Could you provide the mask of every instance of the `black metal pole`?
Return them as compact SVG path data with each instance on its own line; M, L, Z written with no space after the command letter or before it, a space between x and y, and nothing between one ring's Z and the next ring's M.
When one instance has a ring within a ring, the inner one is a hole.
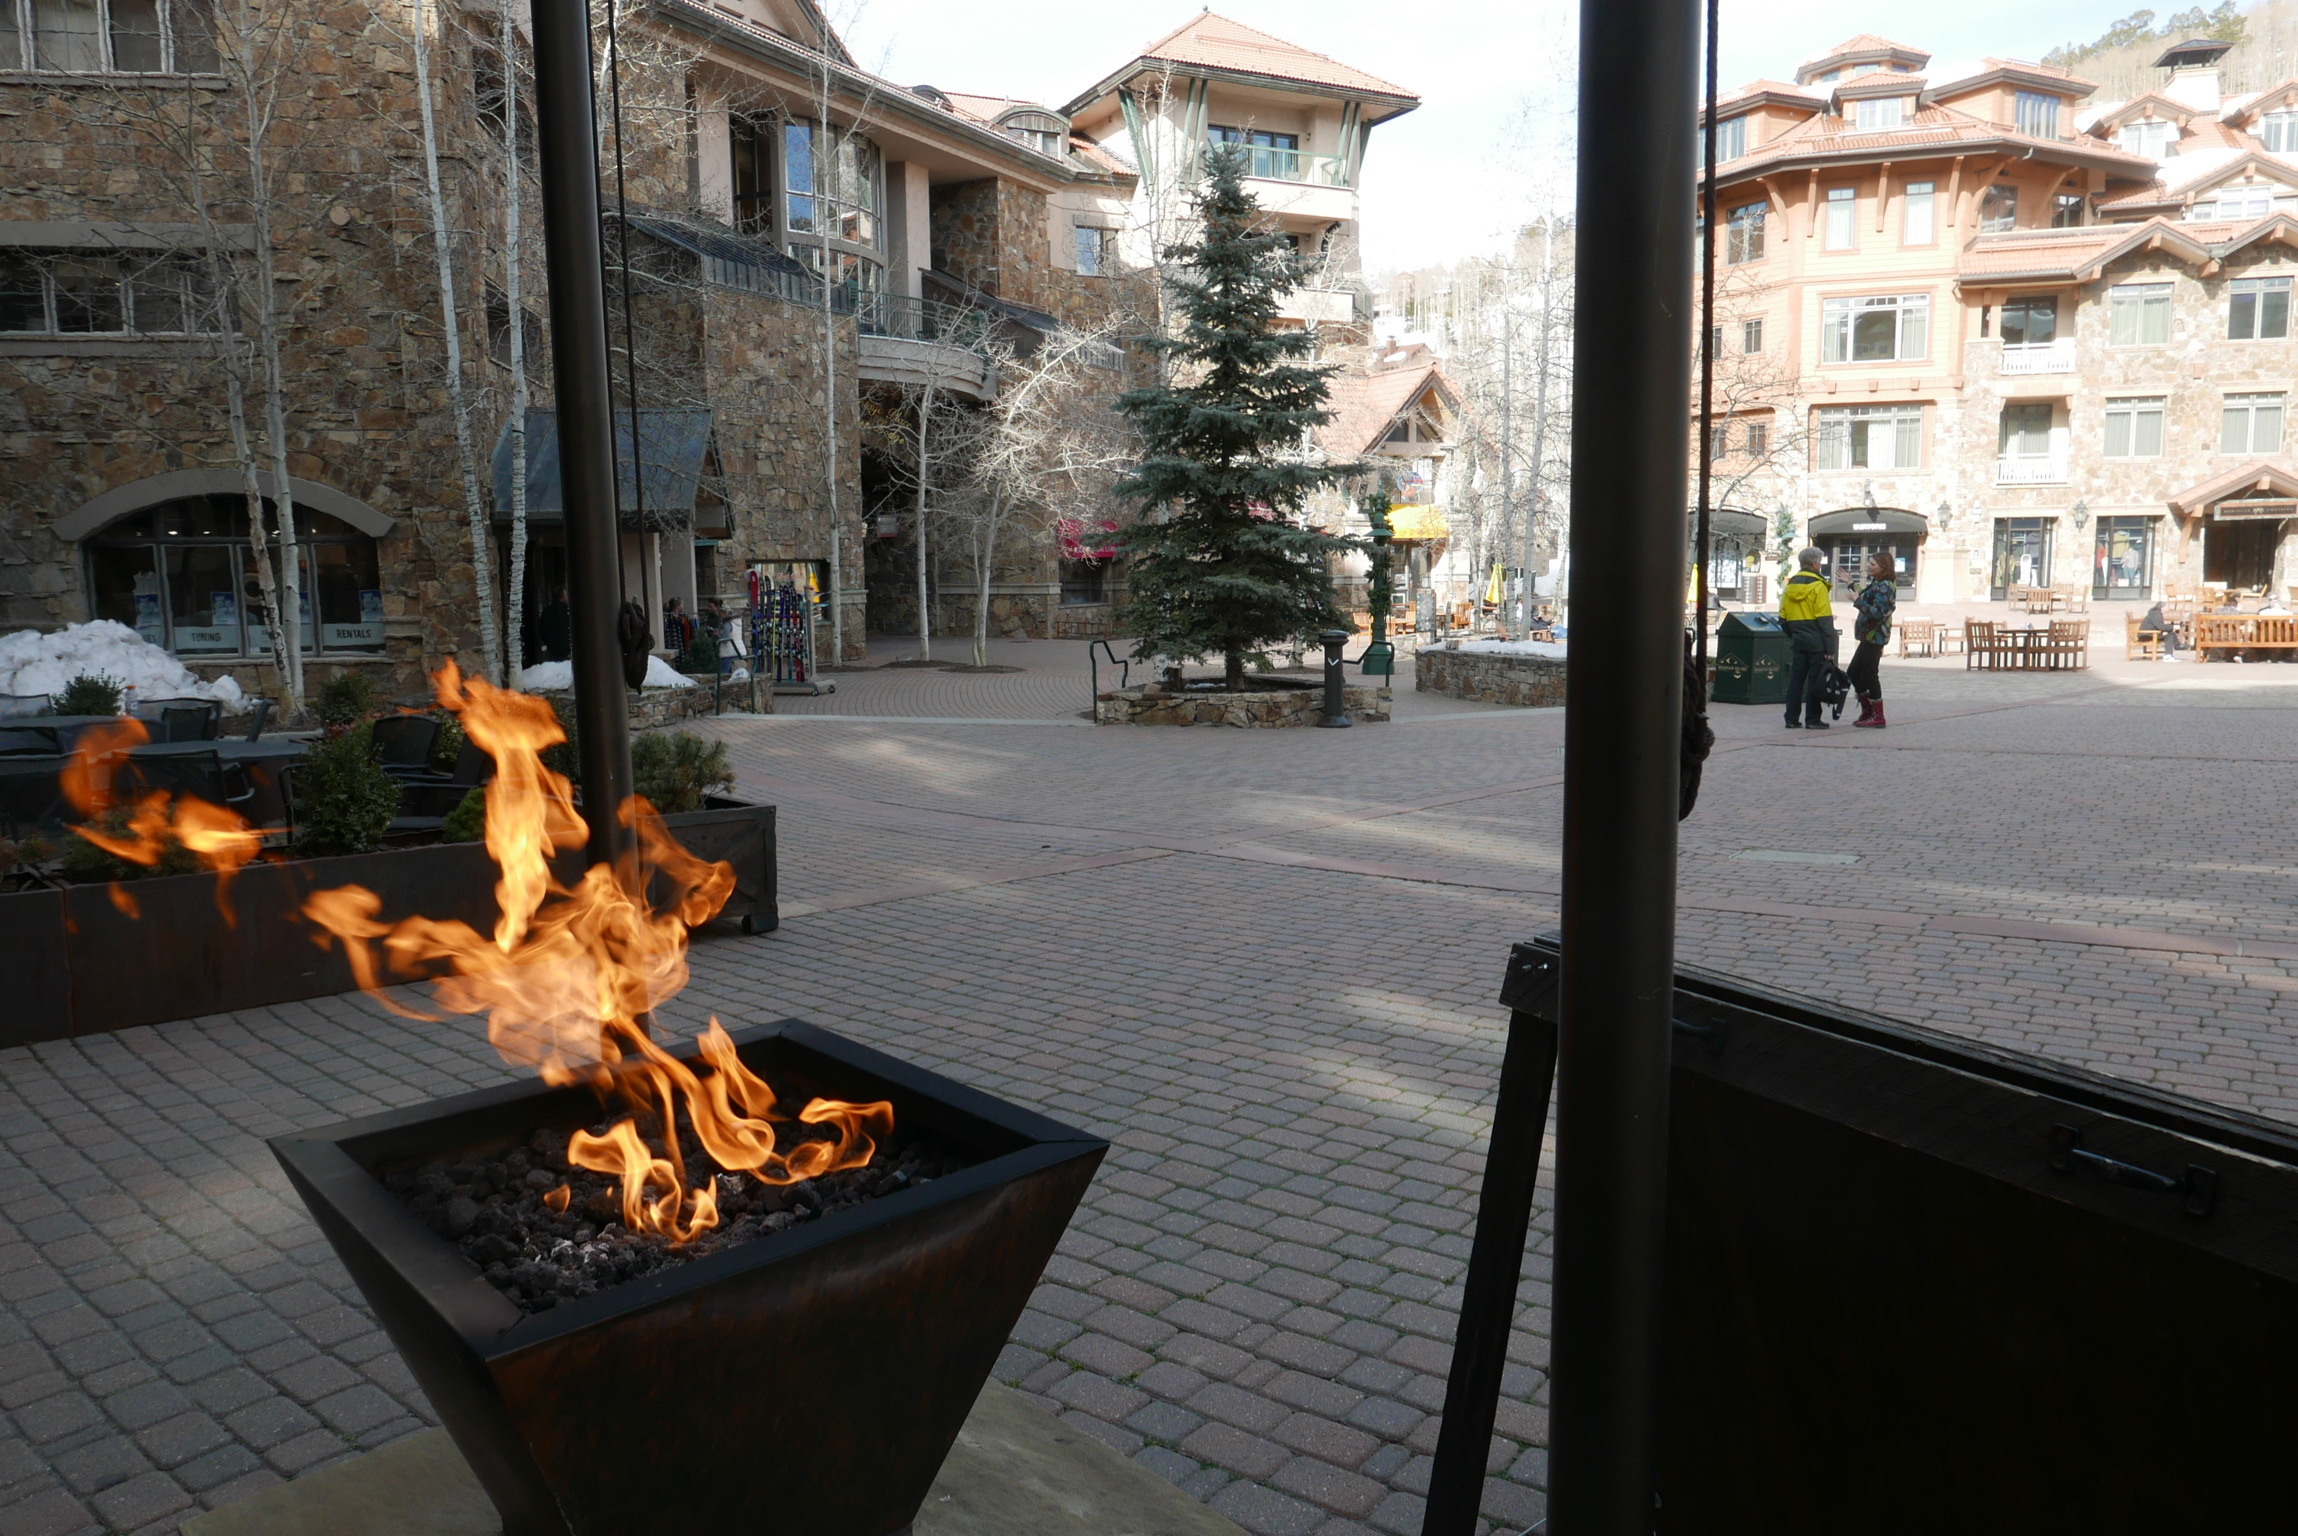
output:
M1576 354L1573 388L1574 463L1608 469L1574 478L1570 540L1572 569L1601 584L1602 599L1574 606L1567 685L1550 1490L1550 1527L1561 1536L1647 1536L1653 1527L1654 1411L1661 1283L1671 1021L1682 644L1682 560L1687 541L1684 465L1674 423L1688 423L1694 146L1699 0L1582 0L1579 94L1577 334L1607 339ZM1659 450L1625 456L1606 450L1621 422L1651 423ZM1623 101L1638 104L1626 115L1593 108Z
M1324 684L1325 694L1323 715L1318 724L1326 728L1349 728L1354 724L1345 714L1345 671L1343 652L1349 636L1346 630L1325 630L1319 635L1324 651Z
M1556 1058L1557 1030L1550 1020L1522 1010L1513 1012L1501 1070L1471 1256L1466 1278L1421 1536L1472 1536L1477 1527L1492 1437L1533 1202Z
M533 19L538 143L572 629L572 655L589 854L593 862L614 862L632 843L615 814L634 789L617 625L621 594L613 420L609 372L588 10L581 0L534 0Z
M1719 341L1715 319L1715 255L1717 232L1716 154L1717 150L1718 58L1717 23L1721 0L1705 0L1705 45L1702 201L1700 265L1700 346L1698 482L1695 545L1695 659L1697 676L1707 677L1712 468L1715 452L1713 417L1713 387Z

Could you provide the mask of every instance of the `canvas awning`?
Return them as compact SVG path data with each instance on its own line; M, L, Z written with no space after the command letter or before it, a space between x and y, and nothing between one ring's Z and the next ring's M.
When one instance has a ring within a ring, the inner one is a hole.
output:
M1389 510L1388 519L1394 539L1428 541L1447 539L1450 534L1449 525L1441 509L1433 505L1409 504L1393 504Z
M616 411L615 428L619 518L625 528L679 532L692 529L698 486L712 437L712 412L701 409L641 409L638 459L644 475L644 517L640 516L639 484L633 462L630 412ZM526 417L527 514L537 521L560 522L564 516L556 411L535 407ZM507 423L493 453L492 472L496 521L507 521L511 515L511 434Z

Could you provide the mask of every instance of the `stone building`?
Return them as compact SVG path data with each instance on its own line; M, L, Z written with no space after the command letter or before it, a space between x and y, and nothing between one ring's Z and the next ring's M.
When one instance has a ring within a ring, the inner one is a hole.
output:
M198 667L270 693L265 593L247 516L251 471L274 523L278 461L293 490L309 681L346 668L378 669L402 692L451 655L478 664L480 587L535 660L538 612L564 577L531 105L504 106L525 54L523 21L506 62L493 3L337 7L324 0L248 0L270 53L250 61L207 32L192 0L133 7L92 0L0 33L0 108L14 126L0 150L0 448L11 470L0 522L0 625L17 629L117 617ZM986 407L1050 334L1082 329L1121 341L1154 327L1159 288L1138 240L1143 181L1123 135L1079 128L1077 113L1114 104L1120 79L1069 108L887 81L859 68L811 0L667 0L628 15L620 34L621 134L602 92L605 226L622 489L624 590L650 608L743 596L753 572L815 588L822 660L833 628L860 655L873 573L904 539L904 520L860 451L862 411L930 377L941 391ZM1305 85L1293 60L1322 58L1268 39L1284 56L1276 77L1241 61L1157 67L1196 79L1196 136L1244 132L1269 164L1272 215L1335 252L1354 221L1353 177L1370 123L1414 103L1378 81ZM998 558L991 603L999 633L1104 631L1120 588L1098 520L1022 519ZM427 45L471 452L468 478L457 445L410 40L420 24ZM512 336L526 346L526 581L511 597ZM277 317L280 440L274 453L258 319ZM270 113L266 183L252 181L244 125L250 102ZM519 311L511 313L506 212L516 202L523 224ZM1349 316L1347 291L1309 289L1299 324ZM970 623L971 585L944 579L936 600L945 625ZM1119 344L1088 387L1112 395L1133 380ZM509 175L505 127L516 126L524 175ZM1232 27L1208 15L1165 41ZM1279 106L1306 115L1281 133L1267 126Z
M2252 96L2222 97L2216 64L2226 45L2196 41L2165 52L2163 86L2125 103L2090 104L2091 84L2060 70L2001 58L1937 69L1919 48L1861 35L1798 67L1792 81L1760 80L1722 98L1718 114L1717 434L1710 445L1723 527L1744 528L1756 564L1808 540L1828 550L1839 577L1888 548L1912 599L1945 603L2004 598L2014 585L2082 586L2101 599L2151 600L2169 583L2288 598L2294 479L2282 424L2294 376L2288 300L2298 225L2298 80ZM1725 559L1714 582L1728 597L1741 581Z

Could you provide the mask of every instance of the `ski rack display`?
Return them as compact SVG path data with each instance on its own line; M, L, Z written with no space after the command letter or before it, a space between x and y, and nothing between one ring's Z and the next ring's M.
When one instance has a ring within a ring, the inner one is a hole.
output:
M811 562L783 562L751 569L749 582L750 602L747 620L751 654L757 670L770 676L772 691L779 695L815 696L835 692L835 685L816 678L813 625L819 582Z

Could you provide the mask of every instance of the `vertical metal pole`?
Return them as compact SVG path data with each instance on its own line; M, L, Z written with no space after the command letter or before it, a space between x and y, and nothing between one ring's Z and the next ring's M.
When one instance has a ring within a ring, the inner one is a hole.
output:
M1326 728L1350 728L1354 724L1345 714L1345 674L1343 652L1350 634L1342 630L1325 630L1319 636L1324 652L1324 710L1318 726Z
M538 143L572 630L572 653L589 853L593 862L613 862L632 842L615 813L633 790L628 727L616 625L621 597L616 489L588 11L582 0L535 0L533 15Z
M1690 384L1694 111L1699 16L1697 0L1582 0L1578 180L1576 334L1606 338L1574 355L1574 463L1608 470L1574 477L1570 542L1572 567L1601 581L1602 596L1573 613L1568 671L1564 803L1550 1518L1558 1536L1646 1536L1653 1528L1654 1431L1671 1033L1684 552L1688 534L1680 448L1623 458L1604 447L1623 423L1647 423L1660 442L1682 444ZM1633 101L1626 115L1594 108Z
M1705 0L1705 69L1701 238L1700 261L1700 348L1698 482L1695 545L1695 668L1701 679L1707 676L1712 477L1714 453L1713 390L1718 338L1714 316L1717 207L1716 176L1718 81L1718 49L1717 26L1720 0Z

